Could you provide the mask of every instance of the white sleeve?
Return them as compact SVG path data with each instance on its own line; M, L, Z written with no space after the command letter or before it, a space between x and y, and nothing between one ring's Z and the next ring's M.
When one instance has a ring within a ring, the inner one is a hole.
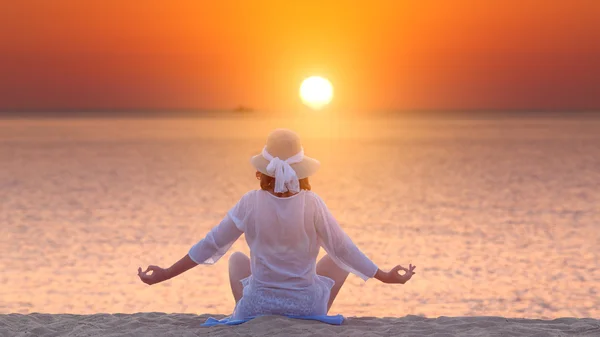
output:
M191 247L188 254L193 261L199 264L214 264L226 253L233 244L244 232L246 222L250 219L253 209L252 205L253 193L249 192L241 198L241 200L233 207L229 211L222 221L207 234L206 237Z
M237 228L235 223L228 214L226 215L219 225L215 227L201 240L189 249L188 254L193 261L199 264L214 264L226 253L233 244L243 233L242 231Z
M360 277L365 281L374 276L378 268L352 241L349 236L345 233L331 213L322 199L315 194L316 205L315 214L315 227L322 246L335 263L341 268Z

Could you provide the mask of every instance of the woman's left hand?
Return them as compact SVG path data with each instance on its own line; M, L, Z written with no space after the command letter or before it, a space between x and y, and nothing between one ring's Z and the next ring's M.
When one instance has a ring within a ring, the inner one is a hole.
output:
M146 270L142 272L142 268L138 268L138 276L140 277L141 281L149 285L152 285L169 279L168 273L166 269L157 266L149 265ZM151 275L147 273L151 271Z

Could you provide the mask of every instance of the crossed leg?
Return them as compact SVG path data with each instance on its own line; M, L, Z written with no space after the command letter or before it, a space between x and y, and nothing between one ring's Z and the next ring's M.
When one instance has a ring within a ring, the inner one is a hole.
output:
M336 297L343 285L349 273L338 266L335 263L329 256L330 255L325 255L318 263L316 269L317 274L332 279L335 283L330 292L330 296L327 309L329 311Z
M231 289L236 303L243 297L243 287L241 280L251 275L250 259L244 254L240 252L234 252L229 259L229 276ZM328 310L330 309L332 304L344 283L348 275L348 272L338 267L328 255L325 255L318 263L316 267L317 274L333 279L335 283L331 290L328 305Z
M231 289L236 303L237 304L243 295L243 286L241 280L251 275L251 271L250 260L246 255L238 251L232 254L229 259L229 276Z

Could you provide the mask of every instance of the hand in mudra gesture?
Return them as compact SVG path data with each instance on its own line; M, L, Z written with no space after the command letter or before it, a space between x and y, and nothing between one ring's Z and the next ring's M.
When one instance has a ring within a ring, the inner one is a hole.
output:
M168 274L166 269L157 266L149 265L146 270L142 272L142 268L138 268L138 276L140 277L141 281L149 285L152 285L163 281L169 279ZM151 271L151 275L147 273Z
M404 284L409 280L410 280L415 273L416 266L410 264L408 269L400 265L398 265L388 272L384 272L380 270L376 273L375 278L376 278L385 283ZM404 274L400 274L399 271L404 271Z
M414 271L416 267L411 264L409 264L409 269L405 268L400 265L399 265L395 267L389 272L391 275L392 282L389 283L399 283L403 284L410 280L411 278L415 273ZM401 275L399 272L401 269L405 273Z

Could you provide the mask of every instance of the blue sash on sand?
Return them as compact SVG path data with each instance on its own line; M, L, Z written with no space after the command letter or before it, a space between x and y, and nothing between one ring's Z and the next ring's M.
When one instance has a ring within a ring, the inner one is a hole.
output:
M333 325L341 325L345 318L339 314L334 316L323 315L305 316L282 316L289 318L307 320L314 320ZM238 325L248 321L256 317L234 320L230 316L220 320L211 317L200 326L208 327L218 325Z

